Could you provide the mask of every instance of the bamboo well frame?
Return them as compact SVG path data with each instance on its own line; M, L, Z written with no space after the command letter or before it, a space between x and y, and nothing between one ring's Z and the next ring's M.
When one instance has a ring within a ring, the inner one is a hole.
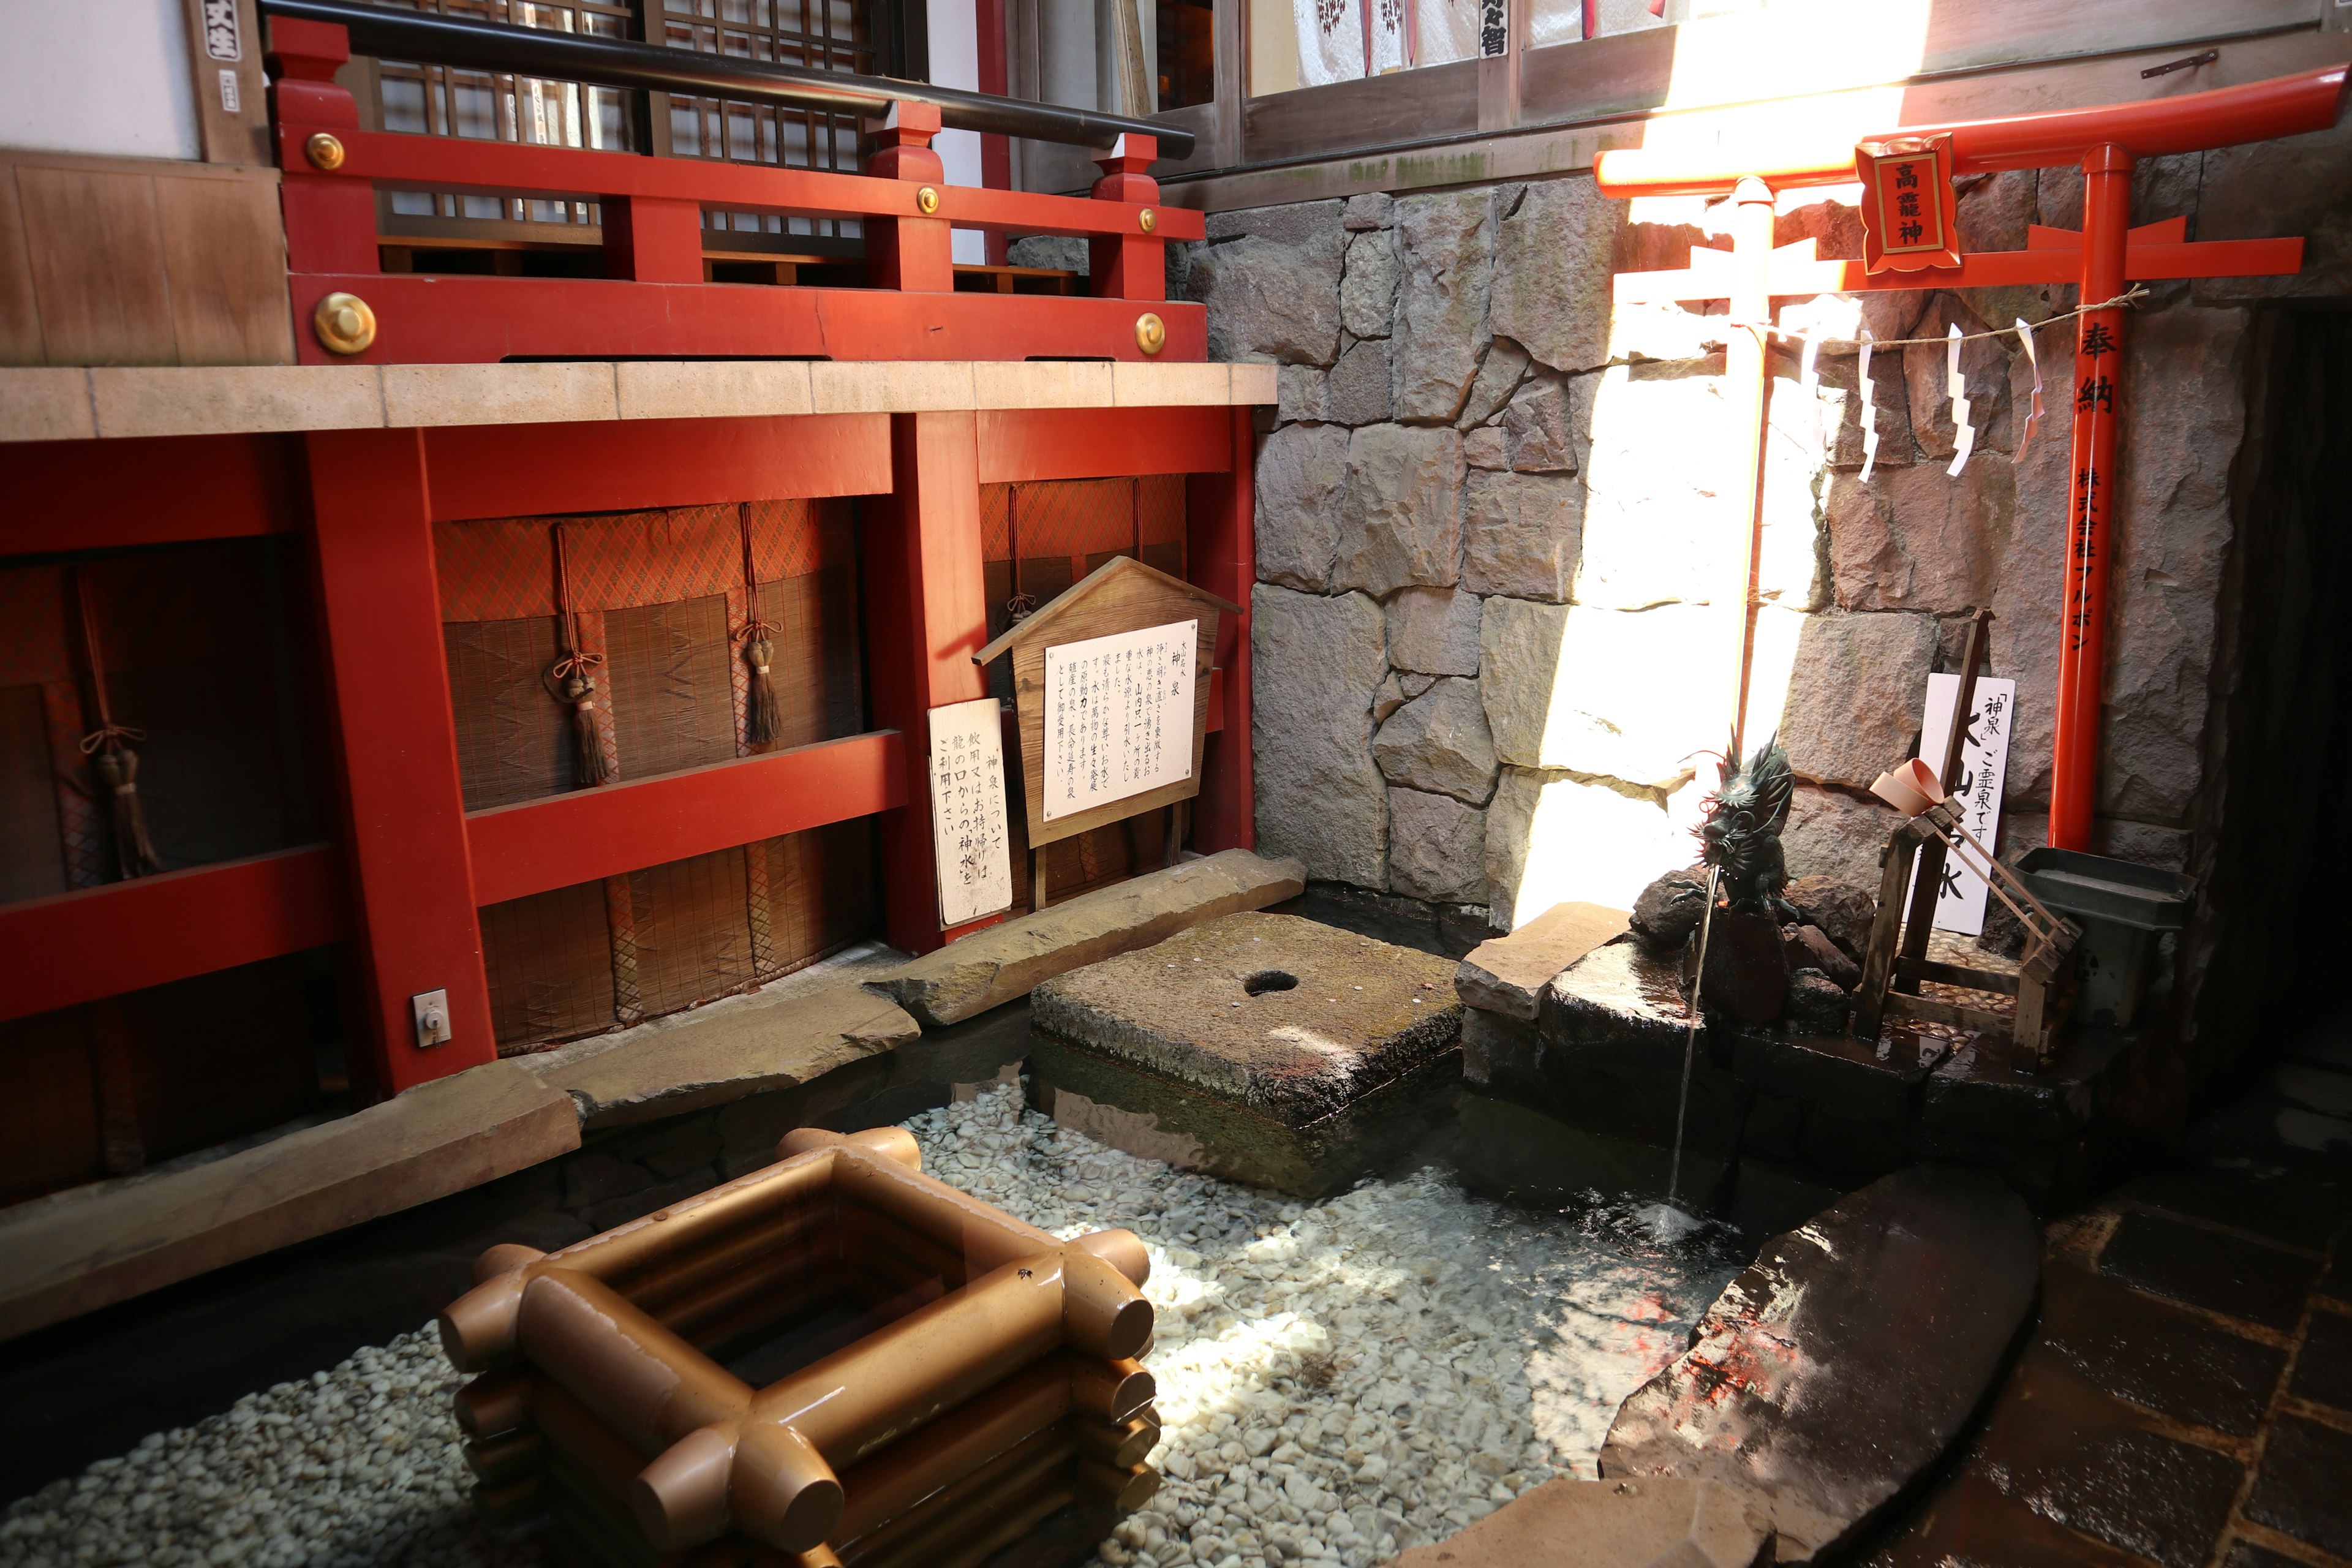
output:
M1150 1376L1132 1359L1150 1343L1149 1258L1133 1233L1113 1229L1064 1242L922 1174L913 1138L898 1128L844 1136L803 1128L779 1144L779 1163L551 1255L512 1244L490 1248L476 1262L476 1287L442 1314L439 1331L453 1364L478 1374L457 1397L467 1457L492 1517L521 1517L541 1509L614 1564L732 1561L872 1568L964 1560L972 1542L1018 1532L1074 1500L1094 1503L1108 1519L1149 1500L1158 1478L1141 1460L1157 1439ZM844 1298L862 1310L850 1342L759 1389L715 1359Z

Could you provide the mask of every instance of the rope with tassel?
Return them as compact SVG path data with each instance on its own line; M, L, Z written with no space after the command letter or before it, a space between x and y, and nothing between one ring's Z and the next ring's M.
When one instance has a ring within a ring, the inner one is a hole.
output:
M775 626L761 618L749 504L739 505L747 621L737 634L748 671L744 734L747 748L758 753L773 744L782 731L781 707L772 674Z
M100 727L80 738L79 744L100 790L109 802L118 870L122 880L159 873L163 864L149 835L137 787L139 755L122 742L147 740L145 731L116 724L111 719L105 670L86 580L79 572L75 579L90 674L100 721Z
M581 653L569 572L565 529L559 523L553 530L559 584L559 618L564 639L563 654L545 672L544 681L552 695L572 708L575 751L574 784L582 788L600 785L610 779L596 707L594 670L605 662L603 653Z

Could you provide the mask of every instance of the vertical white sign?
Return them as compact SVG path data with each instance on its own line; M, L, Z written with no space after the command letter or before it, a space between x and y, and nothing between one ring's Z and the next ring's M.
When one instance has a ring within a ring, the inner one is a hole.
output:
M2015 680L1979 678L1975 686L1974 709L1962 746L1962 765L1952 792L1965 802L1962 823L1989 850L1996 847L2015 701ZM1948 857L1934 923L1936 928L1970 935L1982 933L1989 887L1980 876ZM1922 732L1922 760L1940 775L1953 708L1958 700L1959 679L1956 674L1930 675Z
M1194 676L1200 622L1194 619L1046 647L1045 657L1045 780L1042 816L1049 822L1186 779L1192 775Z
M934 708L929 711L930 774L936 866L942 928L953 927L1009 908L1013 900L1000 704L993 697Z

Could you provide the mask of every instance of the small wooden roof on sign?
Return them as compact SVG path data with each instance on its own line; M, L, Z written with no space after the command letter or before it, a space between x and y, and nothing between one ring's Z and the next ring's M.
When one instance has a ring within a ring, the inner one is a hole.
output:
M1123 576L1140 574L1145 582L1198 600L1231 615L1241 614L1240 606L1205 590L1128 556L1118 556L1105 563L972 655L975 663L985 665L1003 654L1038 639L1059 620L1104 586ZM1082 637L1100 635L1100 627L1077 634Z

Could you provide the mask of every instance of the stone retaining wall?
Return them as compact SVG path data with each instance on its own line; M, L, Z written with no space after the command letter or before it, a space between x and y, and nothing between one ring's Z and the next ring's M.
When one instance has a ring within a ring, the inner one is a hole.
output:
M1569 898L1627 908L1652 875L1691 859L1697 752L1725 745L1736 660L1728 627L1739 542L1717 494L1732 440L1723 378L1723 308L1611 307L1612 272L1684 266L1693 244L1729 245L1722 212L1697 201L1607 202L1576 174L1553 180L1214 214L1186 261L1185 293L1208 304L1213 354L1279 363L1280 406L1261 422L1254 627L1258 829L1266 852L1299 856L1315 879L1486 914L1501 930ZM1872 884L1890 816L1863 793L1868 779L1914 749L1927 673L1954 666L1969 608L1993 609L1992 673L2020 681L2002 847L2011 855L2043 841L2048 804L2072 394L2070 328L2041 334L2047 415L2019 458L2032 377L2010 339L1971 342L1963 356L1978 429L1975 458L1957 479L1942 345L1880 352L1872 371L1882 442L1874 478L1862 483L1854 336L1936 337L2071 310L2072 288L1895 293L1782 302L1782 324L1828 332L1816 395L1800 387L1795 355L1776 353L1752 739L1779 727L1802 781L1788 836L1790 868ZM2302 232L2315 240L2303 279L2157 285L2131 326L2099 832L2108 851L2167 867L2190 864L2206 790L2216 621L2232 535L2231 474L2244 439L2249 299L2343 292L2352 242L2329 202L2352 173L2352 134L2144 164L2135 220L2188 216L2193 238ZM2022 249L2029 224L2078 226L2082 182L2074 171L2022 172L1967 183L1958 207L1969 249ZM1779 241L1816 237L1824 255L1859 255L1855 212L1815 191L1783 198Z

